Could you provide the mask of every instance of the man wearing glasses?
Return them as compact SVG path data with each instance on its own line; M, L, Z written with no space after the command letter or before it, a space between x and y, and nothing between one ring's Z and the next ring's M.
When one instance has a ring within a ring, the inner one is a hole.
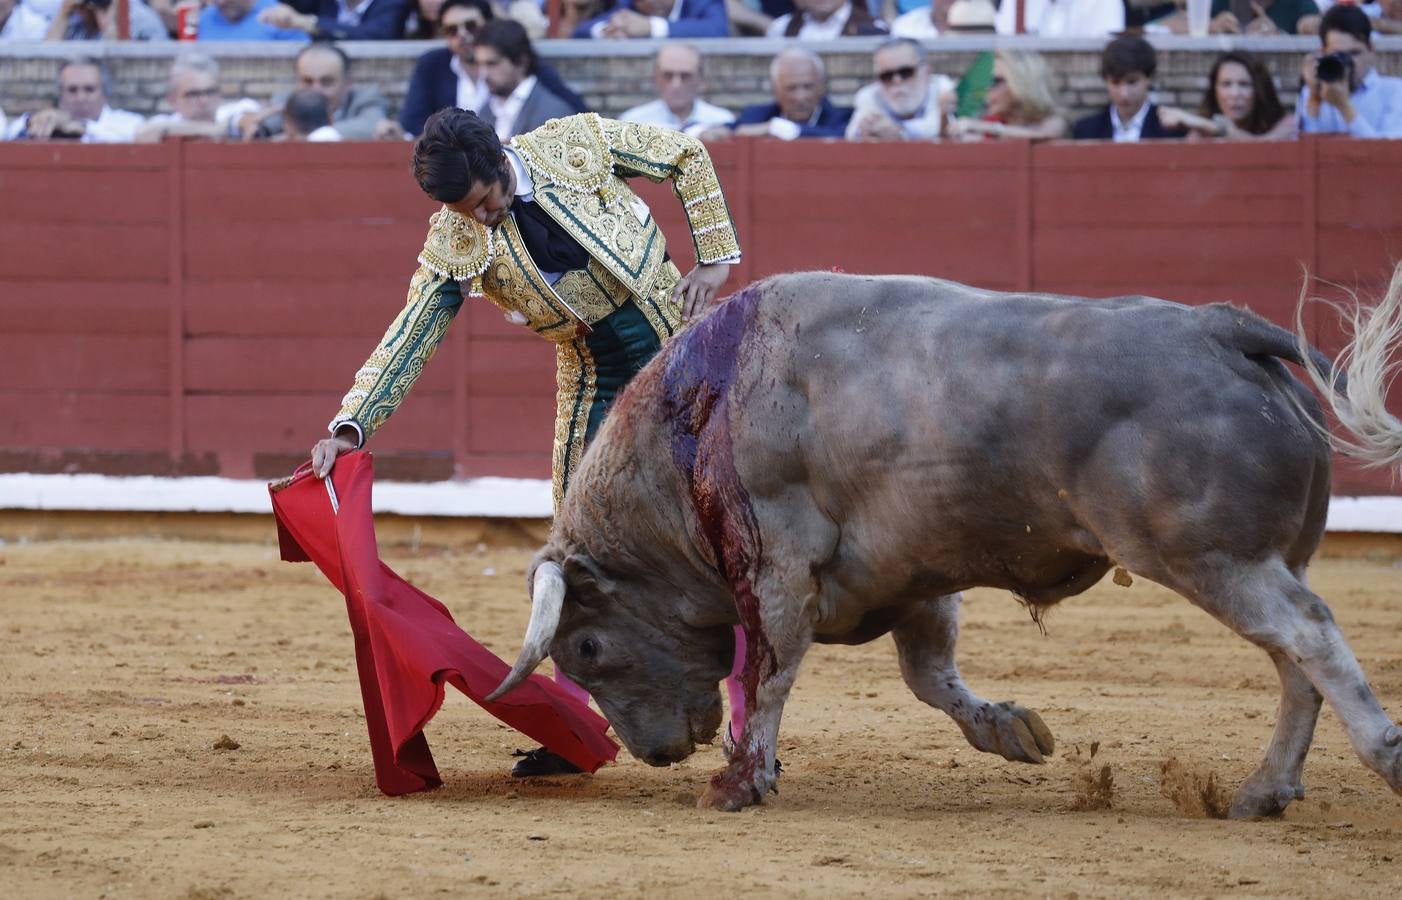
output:
M154 116L137 132L135 140L139 142L157 142L166 137L198 137L210 139L239 138L238 119L241 115L259 110L258 102L250 98L223 103L218 63L205 53L190 51L177 56L171 67L167 100L172 112Z
M1379 75L1374 68L1374 53L1371 43L1372 23L1365 12L1355 6L1338 4L1330 8L1321 19L1319 30L1323 53L1307 55L1302 68L1303 85L1296 109L1301 133L1345 133L1357 138L1402 138L1402 79Z
M488 105L489 91L478 70L474 57L474 43L479 30L495 17L488 0L446 0L439 11L438 26L447 43L445 47L428 51L417 61L398 120L406 133L415 136L421 134L427 118L439 109L455 107L481 113ZM537 59L536 76L540 83L579 113L586 109L582 99L563 82L556 70L544 61Z
M907 38L894 38L879 46L873 55L877 81L860 89L854 97L854 112L846 132L848 140L940 140L948 116L953 113L957 100L955 81L945 76L931 74L922 46L917 41Z

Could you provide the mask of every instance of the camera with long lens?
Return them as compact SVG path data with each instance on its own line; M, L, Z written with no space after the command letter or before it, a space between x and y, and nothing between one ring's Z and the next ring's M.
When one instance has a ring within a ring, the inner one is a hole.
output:
M1339 52L1320 56L1316 62L1316 78L1322 83L1346 82L1350 80L1353 67L1353 59L1350 54Z

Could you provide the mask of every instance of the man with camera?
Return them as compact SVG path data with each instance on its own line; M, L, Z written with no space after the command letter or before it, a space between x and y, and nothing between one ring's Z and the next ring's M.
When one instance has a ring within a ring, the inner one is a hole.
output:
M1371 43L1372 26L1367 14L1356 6L1339 4L1330 8L1321 19L1319 29L1323 53L1307 55L1302 68L1304 84L1297 107L1301 133L1343 133L1359 138L1402 138L1402 79L1379 75L1374 68L1374 53Z
M117 36L117 20L112 0L63 0L47 32L46 40L115 40ZM168 41L170 36L157 13L141 0L129 0L130 36L131 40Z

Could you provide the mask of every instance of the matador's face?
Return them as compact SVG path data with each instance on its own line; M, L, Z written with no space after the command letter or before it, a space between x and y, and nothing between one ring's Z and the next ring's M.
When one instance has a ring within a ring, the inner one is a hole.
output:
M516 179L512 167L503 155L501 162L503 167L497 178L489 181L474 181L468 193L460 200L446 205L463 216L474 219L489 229L499 225L509 213L515 194Z

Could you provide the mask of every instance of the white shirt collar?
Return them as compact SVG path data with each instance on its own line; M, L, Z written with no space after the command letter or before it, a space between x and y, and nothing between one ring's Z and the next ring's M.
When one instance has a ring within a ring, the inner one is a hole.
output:
M1110 110L1113 138L1114 142L1132 142L1137 141L1141 138L1143 126L1150 108L1150 103L1146 100L1129 123L1123 123L1120 118L1116 107L1111 103Z
M515 196L519 197L523 202L533 202L533 180L515 150L507 146L503 150L515 176Z
M494 95L490 97L489 103L495 120L495 129L500 139L505 142L516 133L516 121L524 104L536 86L537 80L535 76L527 76L507 98L500 98Z
M824 21L818 21L803 13L803 23L796 37L806 40L816 40L835 39L840 37L850 18L852 11L852 4L850 0L840 7ZM799 15L796 11L793 15Z
M451 71L457 76L457 83L456 104L458 108L480 113L487 103L488 93L485 82L477 80L468 74L459 58L454 53L450 58L449 66Z

